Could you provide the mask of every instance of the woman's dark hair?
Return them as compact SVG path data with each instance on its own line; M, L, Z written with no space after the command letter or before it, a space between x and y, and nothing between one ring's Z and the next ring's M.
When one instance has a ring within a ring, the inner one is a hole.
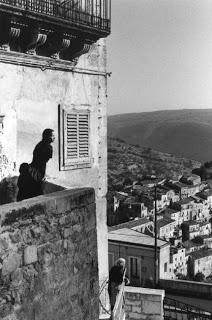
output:
M20 174L24 174L28 173L28 167L29 167L28 163L22 163L19 168L19 170Z
M55 130L51 129L48 128L44 130L42 134L42 139L44 140L48 140L51 136L54 131Z

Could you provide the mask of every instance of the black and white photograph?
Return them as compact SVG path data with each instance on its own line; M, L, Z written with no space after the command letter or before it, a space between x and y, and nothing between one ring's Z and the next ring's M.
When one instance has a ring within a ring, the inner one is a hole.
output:
M212 0L0 0L0 320L208 320L212 318Z

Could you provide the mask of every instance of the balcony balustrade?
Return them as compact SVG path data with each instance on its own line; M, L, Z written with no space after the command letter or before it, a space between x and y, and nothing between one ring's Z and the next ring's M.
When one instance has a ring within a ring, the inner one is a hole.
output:
M198 308L185 303L183 303L174 299L169 298L165 297L164 300L164 319L171 320L171 319L182 320L207 320L212 319L212 315L209 311Z
M7 51L14 51L21 52L33 55L35 54L54 58L58 58L66 60L72 60L89 51L91 45L100 38L105 37L110 33L111 0L66 0L62 1L54 0L0 0L0 49Z

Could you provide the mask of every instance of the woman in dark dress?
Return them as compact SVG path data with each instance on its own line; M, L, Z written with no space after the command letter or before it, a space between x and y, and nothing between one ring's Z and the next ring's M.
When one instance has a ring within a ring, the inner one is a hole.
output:
M50 158L52 158L53 153L53 149L51 144L54 140L55 139L54 134L54 130L50 129L45 129L43 132L42 136L42 140L35 146L33 153L33 157L32 161L29 165L29 173L31 176L33 180L33 186L32 184L33 189L32 191L34 197L43 194L43 183L45 175L46 169L46 165Z

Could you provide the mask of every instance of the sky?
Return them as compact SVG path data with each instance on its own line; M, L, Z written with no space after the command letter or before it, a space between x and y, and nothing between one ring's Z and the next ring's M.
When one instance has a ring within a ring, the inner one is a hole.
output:
M207 108L212 108L212 0L112 0L112 34L107 38L108 56L108 71L112 71L112 75L108 80L108 114L151 111L168 109Z

